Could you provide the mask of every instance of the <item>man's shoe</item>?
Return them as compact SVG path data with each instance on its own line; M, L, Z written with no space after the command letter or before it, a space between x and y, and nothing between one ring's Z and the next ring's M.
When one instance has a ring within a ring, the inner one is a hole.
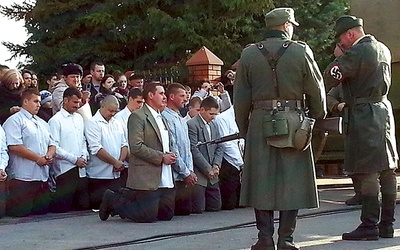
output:
M112 212L111 201L111 200L115 194L112 190L108 189L104 192L103 196L101 206L100 204L99 216L102 221L106 221L109 217Z
M345 240L363 241L374 240L378 240L379 238L379 232L378 227L374 226L370 227L366 227L362 225L361 225L351 232L346 233L342 234L342 239Z
M359 194L355 194L353 197L345 201L345 204L349 206L360 205L362 204L362 196Z
M380 225L382 224L378 225L379 231L379 237L384 238L393 238L394 236L394 230L393 225Z

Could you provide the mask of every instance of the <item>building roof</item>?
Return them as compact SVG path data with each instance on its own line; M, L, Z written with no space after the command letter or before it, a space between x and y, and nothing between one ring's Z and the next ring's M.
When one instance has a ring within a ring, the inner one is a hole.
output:
M204 46L194 54L186 63L187 66L196 65L224 65L223 61L220 59L213 53L207 48Z

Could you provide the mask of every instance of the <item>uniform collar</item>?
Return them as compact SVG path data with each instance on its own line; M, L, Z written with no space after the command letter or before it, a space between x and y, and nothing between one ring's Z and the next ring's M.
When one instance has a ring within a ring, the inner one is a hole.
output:
M286 32L279 30L264 30L263 33L263 37L264 39L269 38L278 38L285 39L285 40L289 39L289 38Z
M362 36L355 41L354 42L352 45L353 46L359 43L360 41L361 40L365 37L367 36L365 35L363 36Z

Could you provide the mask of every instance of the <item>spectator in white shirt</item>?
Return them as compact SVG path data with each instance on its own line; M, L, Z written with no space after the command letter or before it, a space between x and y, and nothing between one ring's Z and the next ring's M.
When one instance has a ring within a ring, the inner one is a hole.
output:
M101 103L101 107L97 112L85 125L85 134L88 144L90 157L87 168L88 182L91 208L99 208L104 191L108 189L117 190L122 186L119 179L120 173L125 167L124 161L125 161L128 153L127 146L122 125L114 117L119 107L119 102L115 96L110 95L105 97Z
M49 164L51 164L55 155L56 149L50 135L50 130L48 124L36 115L40 107L40 95L37 89L31 88L23 91L21 98L22 106L21 110L7 119L3 126L6 134L7 142L10 158L10 162L7 167L7 171L10 179L9 184L9 192L10 194L7 205L7 210L11 216L27 216L31 214L44 214L48 212L49 198L49 187L47 183L49 176Z
M198 89L194 92L192 97L196 97L197 96L203 99L207 98L205 97L211 96L215 98L220 108L220 112L222 112L228 109L232 104L229 94L224 88L224 85L220 82L213 86L211 85L210 81L207 80L202 82Z
M129 90L128 97L128 103L124 109L123 109L115 115L115 119L116 119L120 122L123 127L124 131L125 140L128 141L128 128L127 130L128 119L132 112L139 109L143 106L143 102L144 103L142 90L138 88L133 88ZM129 161L129 153L127 159L125 162L125 167L123 171L121 171L120 176L122 186L125 186L128 174ZM129 150L129 146L128 144L128 148Z
M220 180L220 186L222 205L222 210L229 210L233 209L237 206L239 202L240 188L240 172L243 165L244 164L240 148L240 144L241 142L237 139L221 143L223 150L223 158L222 162L219 176ZM215 118L215 123L217 123L218 127L221 137L234 134L240 132L236 123L233 106L231 106L228 110L224 111Z
M7 174L5 170L8 164L9 157L7 151L6 136L4 131L2 127L0 125L0 218L4 217L5 213L6 197L6 188L5 190L6 184Z
M76 113L80 106L80 100L82 96L81 92L76 88L70 87L65 90L63 94L63 106L60 111L55 114L49 121L50 130L56 145L56 157L52 165L56 183L56 191L54 195L52 208L53 212L67 212L72 210L74 202L78 206L77 209L88 209L89 205L88 201L89 197L87 187L86 170L88 154L85 136L84 135L84 122L82 116Z

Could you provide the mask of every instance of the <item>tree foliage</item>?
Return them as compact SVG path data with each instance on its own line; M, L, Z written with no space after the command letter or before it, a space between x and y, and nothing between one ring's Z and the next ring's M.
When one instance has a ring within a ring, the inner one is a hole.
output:
M264 26L263 15L273 7L292 6L296 11L296 17L302 25L297 31L297 38L306 41L320 57L319 62L325 62L332 51L331 43L332 33L329 26L337 17L347 11L347 0L296 0L179 0L61 0L27 0L20 5L14 4L10 7L0 6L0 13L14 19L25 19L25 25L30 36L24 45L3 42L16 58L25 54L29 59L28 63L29 67L41 73L55 72L63 63L76 62L86 67L93 61L104 61L108 70L119 69L151 70L155 68L183 67L187 59L203 45L207 47L223 60L228 67L237 60L243 47L247 44L261 39L260 33Z

